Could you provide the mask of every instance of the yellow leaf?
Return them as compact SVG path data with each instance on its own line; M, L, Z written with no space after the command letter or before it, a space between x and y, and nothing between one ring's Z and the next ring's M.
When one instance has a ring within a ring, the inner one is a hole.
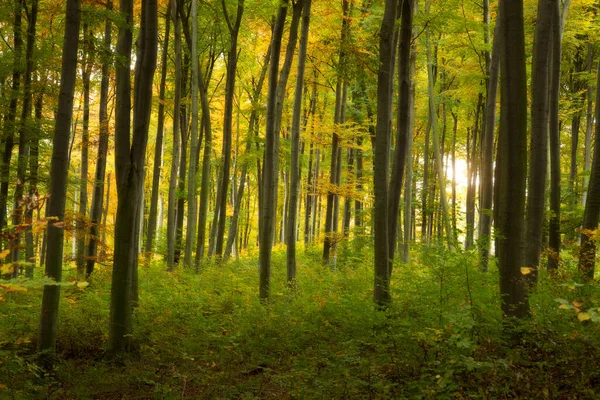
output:
M591 319L591 315L590 315L587 313L579 313L577 317L578 317L579 320L583 322L584 321Z
M565 304L561 304L559 307L559 309L570 309L570 307L569 306Z
M83 282L77 282L77 284L76 284L78 288L83 289L85 289L88 285L89 287L89 282L81 281Z
M7 389L8 388L7 385L3 384L0 384L0 389Z
M522 275L527 275L534 271L534 268L528 267L522 267L521 266L520 271Z
M1 252L0 253L0 259L3 259L7 257L11 252L11 250L10 249L6 249Z

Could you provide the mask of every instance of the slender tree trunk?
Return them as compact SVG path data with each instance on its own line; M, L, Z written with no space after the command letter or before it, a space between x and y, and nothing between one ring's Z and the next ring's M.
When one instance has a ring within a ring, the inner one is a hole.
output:
M342 21L340 49L338 63L340 66L338 73L336 87L336 97L334 119L335 128L332 136L330 178L330 188L327 195L326 213L325 222L325 235L323 251L323 264L330 264L330 255L331 251L335 246L337 240L336 236L338 227L337 220L337 210L336 203L339 204L338 194L335 192L334 188L339 186L339 173L341 170L341 158L337 154L341 154L340 141L337 131L339 124L343 123L341 114L344 106L345 80L345 71L344 64L346 56L344 47L347 40L349 27L348 16L350 4L348 0L343 0L342 5L343 13L344 17Z
M39 234L34 235L32 227L34 208L28 207L26 215L26 221L28 225L26 229L26 257L28 264L26 271L26 278L33 278L34 270L36 263L36 253L38 249ZM37 201L39 198L37 187L38 183L39 159L39 137L37 131L31 141L31 145L29 165L30 170L29 175L30 179L29 186L29 197L31 201ZM37 97L35 105L35 114L36 126L40 127L42 123L43 94L41 92ZM31 7L31 15L37 14L37 2L35 7ZM38 202L37 208L38 220L41 213Z
M188 210L186 236L186 242L184 258L184 266L192 266L192 252L195 242L197 216L196 195L196 171L197 165L196 161L199 151L199 143L198 124L199 120L198 99L199 92L198 83L198 74L199 68L198 61L198 19L197 0L192 0L191 11L192 24L191 53L192 60L191 77L191 98L192 108L190 156L188 182L187 194Z
M23 43L22 36L22 0L16 0L14 3L14 17L13 34L14 40L13 49L14 57L13 62L12 85L10 95L9 109L4 121L3 133L4 145L4 151L2 155L2 163L0 167L0 232L4 231L8 218L7 213L8 191L10 175L10 167L14 142L14 137L19 91L20 91L22 67L21 68ZM17 266L13 265L14 270L13 277L18 273Z
M269 48L267 52L261 73L253 92L252 96L252 102L254 106L251 113L249 121L248 138L246 144L246 154L250 154L251 148L254 141L252 138L258 134L259 115L256 111L256 106L260 100L263 85L267 74L271 50ZM226 259L230 256L238 229L239 216L241 208L243 196L246 184L246 176L249 165L249 161L244 161L241 171L239 186L236 192L233 215L229 229L227 242L224 255Z
M426 47L428 71L429 112L432 130L433 148L440 192L440 204L443 224L448 242L450 248L455 245L452 240L452 233L450 225L447 201L446 196L446 189L445 180L440 143L438 132L437 119L437 102L434 85L433 74L433 63L435 62L431 53L430 44L429 31L426 32ZM425 6L427 15L429 12L428 8L429 2L427 1Z
M162 159L165 113L165 101L166 79L168 68L168 54L170 34L171 5L168 3L166 8L165 19L165 34L163 44L163 51L161 59L161 79L159 87L159 98L158 111L157 130L155 148L152 186L146 243L145 252L152 252L154 248L154 243L157 227L158 203L160 187L159 189L162 167Z
M239 29L244 9L244 0L238 0L238 5L235 20L232 22L228 13L225 1L222 0L221 3L226 22L229 30L231 40L227 58L227 68L223 133L222 161L221 180L219 183L217 197L218 201L213 224L217 226L215 242L215 252L217 256L221 256L223 252L223 244L226 222L227 195L230 176L231 157L232 147L232 126L233 102L235 91L235 81L237 70L237 64L238 52L237 45Z
M106 166L106 161L108 150L109 128L108 129L109 119L107 108L108 102L109 78L109 71L110 61L104 60L102 67L102 73L100 93L100 97L99 124L100 128L98 150L93 194L92 197L92 204L90 212L90 223L89 240L87 249L86 272L86 276L89 277L93 271L96 260L101 220L103 207L104 185ZM111 42L111 23L107 19L105 27L104 45L108 48ZM107 2L107 10L112 10L112 1Z
M429 152L431 123L432 116L429 114L428 122L426 128L423 161L423 174L421 192L421 215L422 219L421 226L421 239L424 244L429 242L428 228L427 230L429 215L428 199L429 185L430 185L429 178L429 166L430 156Z
M132 350L132 317L133 307L137 300L137 252L139 240L139 224L144 186L144 170L152 101L152 85L157 59L158 25L157 0L148 0L142 3L138 48L136 56L134 93L133 134L130 139L129 119L130 87L130 62L126 62L116 68L117 96L115 142L115 159L118 202L114 238L114 259L112 279L108 353L110 355ZM131 55L132 35L131 27L132 21L133 5L130 0L121 0L120 10L128 25L119 29L118 53L126 60L130 60Z
M404 193L404 231L402 247L402 261L406 264L410 263L410 242L415 239L412 233L414 208L413 207L413 195L416 191L413 187L416 181L413 177L413 154L414 112L415 88L413 79L416 63L416 42L412 39L409 72L409 81L410 85L409 92L409 122L406 140L406 177ZM414 3L413 15L416 11L416 3ZM415 28L413 25L413 33Z
M275 227L275 214L277 207L278 163L279 149L279 133L277 120L277 94L279 70L279 64L284 24L286 18L288 1L284 0L279 8L273 29L271 47L271 62L269 70L267 105L264 163L262 170L262 188L260 198L261 202L260 206L259 243L259 271L260 277L259 296L264 302L268 299L270 286L271 264L272 245Z
M27 176L27 167L28 161L33 163L33 156L30 156L30 147L33 139L31 118L33 98L31 88L34 65L33 55L35 46L36 27L37 21L37 0L32 0L31 6L27 15L28 25L26 43L26 65L24 79L23 104L19 134L19 152L17 166L17 182L15 186L14 199L13 226L23 222L23 216L25 216L25 222L30 229L32 210L32 201L31 197L32 193L28 195L30 201L22 202L23 198ZM20 242L20 234L15 231L15 240L16 246L12 251L13 262L19 262ZM30 251L27 251L26 258L26 268L28 277L32 275L32 268L30 264L32 255Z
M300 137L300 125L305 68L306 55L308 43L308 38L310 22L311 0L304 0L304 7L302 19L302 27L298 55L298 69L297 73L293 109L291 136L291 163L290 168L291 172L290 181L289 210L289 215L287 235L287 280L289 285L294 285L296 277L296 252L297 230L297 216L298 196L300 177L300 161L299 157Z
M187 151L189 138L188 119L188 109L186 101L180 101L179 118L179 131L181 138L181 146L179 154L179 165L177 186L176 228L174 264L178 265L180 261L183 244L183 229L185 214L186 202L185 191L186 187L187 163ZM189 54L185 53L182 66L182 71L181 94L182 99L187 98L187 91L189 72L190 58ZM186 17L179 8L180 17L184 21L184 25L188 25L189 21L189 15ZM182 7L181 2L178 7ZM189 44L191 48L191 40Z
M390 261L389 271L391 275L396 249L396 241L398 226L403 176L406 165L408 145L407 147L408 138L412 133L410 129L410 122L412 110L410 95L412 85L410 68L411 60L411 48L413 24L413 0L402 0L400 38L398 56L398 103L397 130L392 173L389 188L389 212L388 226Z
M481 189L481 205L479 219L479 263L481 271L487 271L491 244L491 236L494 175L494 138L496 115L496 104L499 75L500 62L501 40L502 35L501 26L501 17L498 11L492 46L491 59L489 64L487 85L486 92L485 115L484 131L482 141L482 160L480 181Z
M593 159L587 192L587 200L585 206L581 237L581 245L579 255L579 269L584 279L589 281L593 280L595 271L596 247L596 242L592 236L593 231L597 229L600 216L600 124L596 122L594 133L594 146ZM596 90L596 105L594 119L600 121L600 90ZM600 87L600 62L597 71L597 88Z
M62 60L60 88L54 133L51 168L50 196L47 207L47 216L56 220L49 224L47 234L46 277L61 282L62 273L64 230L64 214L66 197L68 165L69 137L73 108L73 104L77 66L78 41L81 11L81 5L80 0L67 0L65 30ZM40 352L46 351L54 352L56 343L56 333L60 295L60 285L45 285L43 291L38 348Z
M173 130L172 128L173 146L169 185L168 204L167 227L167 268L170 272L175 268L176 250L176 208L177 200L176 196L177 184L177 176L180 152L180 137L179 133L180 119L181 79L182 81L181 37L180 18L177 9L179 0L171 0L171 15L173 19L175 35L174 48L175 46L175 88L173 114Z
M77 226L76 230L77 242L77 247L76 262L78 274L83 277L85 270L85 254L87 226L85 219L88 205L87 186L88 178L89 140L90 98L90 85L91 71L93 62L91 44L89 36L91 33L86 22L83 25L83 45L85 48L82 66L83 99L84 101L83 112L81 150L80 184L79 203L79 212L77 216Z
M110 60L104 59L102 67L102 73L100 89L99 125L100 129L93 195L92 196L92 206L90 212L90 225L89 240L87 252L88 255L86 269L86 274L88 277L92 274L97 255L98 241L100 238L100 228L102 216L104 197L104 189L107 157L108 153L109 131L108 99L109 85L109 76ZM112 32L111 20L107 20L105 24L104 44L107 49L110 47ZM106 6L108 11L112 10L112 1L108 1Z
M590 83L588 83L587 90L587 102L586 123L585 142L584 165L584 172L582 202L583 207L587 205L587 196L589 184L589 174L591 170L592 160L591 152L592 142L592 134L594 121L593 108L594 86ZM587 50L587 69L588 75L591 75L593 69L594 55L594 46L590 43L588 43Z
M550 169L550 208L548 258L548 263L547 268L550 270L557 270L559 261L561 240L560 225L561 182L560 159L560 127L559 106L562 47L562 31L560 13L560 1L554 0L552 6L554 10L553 25L551 36L552 48L550 62L550 99L549 103Z

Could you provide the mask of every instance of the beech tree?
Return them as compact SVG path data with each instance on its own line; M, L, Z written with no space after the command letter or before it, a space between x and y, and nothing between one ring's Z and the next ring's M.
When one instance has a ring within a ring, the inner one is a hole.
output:
M523 236L525 196L527 147L526 143L527 121L527 95L525 59L523 4L522 0L504 0L500 3L501 33L504 39L502 48L501 107L500 134L498 144L497 168L499 175L497 186L498 198L496 227L499 234L497 241L497 252L500 275L500 291L503 314L508 317L525 318L529 313L529 308L526 284L521 272L523 264L524 248Z
M62 59L60 91L53 140L51 169L50 198L48 202L47 215L51 221L48 226L47 237L47 249L45 267L45 275L59 283L62 277L64 230L64 214L66 201L69 141L77 67L77 54L79 43L79 31L81 16L81 0L67 0L66 7L66 19ZM39 352L54 352L56 343L56 334L60 293L60 285L45 285L43 291L38 348Z
M129 119L130 89L129 62L118 66L116 70L117 84L117 99L115 139L115 158L118 200L114 239L114 261L112 277L110 322L108 352L114 354L132 349L132 314L137 275L137 253L139 238L139 218L144 179L144 169L152 100L152 84L157 58L158 27L157 0L149 0L142 3L142 9L135 69L133 134L130 139ZM133 5L130 0L120 0L120 12L129 25L121 27L119 31L118 54L126 60L131 59Z

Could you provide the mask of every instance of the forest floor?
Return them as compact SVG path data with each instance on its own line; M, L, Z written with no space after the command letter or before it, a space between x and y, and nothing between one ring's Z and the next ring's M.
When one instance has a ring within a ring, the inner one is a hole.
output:
M278 399L429 398L436 399L497 398L600 399L600 291L596 284L580 285L573 282L575 260L565 251L562 274L551 278L542 273L538 287L531 297L532 319L512 330L500 316L496 267L486 274L478 270L473 252L450 253L436 247L416 249L412 265L395 265L392 287L393 304L386 310L377 310L372 301L372 262L368 249L341 248L335 271L321 265L319 248L299 254L297 290L285 288L285 251L275 251L271 301L265 305L258 302L257 254L249 254L223 265L207 265L199 275L182 269L167 274L163 262L153 261L140 266L140 297L134 323L135 354L108 362L103 356L107 341L111 268L99 267L88 284L63 286L58 329L58 361L53 371L47 373L37 366L35 352L42 285L34 280L0 283L0 399ZM75 272L70 264L65 272L66 281L76 282Z

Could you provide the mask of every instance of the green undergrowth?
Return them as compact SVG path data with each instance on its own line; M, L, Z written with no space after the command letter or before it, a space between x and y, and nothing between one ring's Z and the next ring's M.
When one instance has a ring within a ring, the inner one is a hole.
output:
M474 254L466 252L451 253L434 246L415 250L411 266L395 264L392 282L393 304L385 310L375 308L372 301L372 257L367 251L341 247L335 270L321 266L319 248L299 253L297 289L288 289L285 283L285 251L274 252L271 298L267 305L258 301L258 261L251 256L219 265L205 265L200 275L181 269L169 274L162 262L153 261L140 267L140 301L135 313L135 354L110 361L104 358L108 329L111 268L99 268L87 285L67 284L62 289L58 335L58 359L54 371L46 372L38 367L35 351L41 293L41 281L2 282L0 302L0 399L204 399L373 398L571 398L576 399L597 398L600 385L600 323L594 314L600 306L600 293L595 285L577 285L573 279L574 262L566 256L562 274L550 278L542 272L539 286L531 297L532 319L514 328L501 318L496 267L486 274L478 270ZM65 281L75 282L75 272L68 266Z

